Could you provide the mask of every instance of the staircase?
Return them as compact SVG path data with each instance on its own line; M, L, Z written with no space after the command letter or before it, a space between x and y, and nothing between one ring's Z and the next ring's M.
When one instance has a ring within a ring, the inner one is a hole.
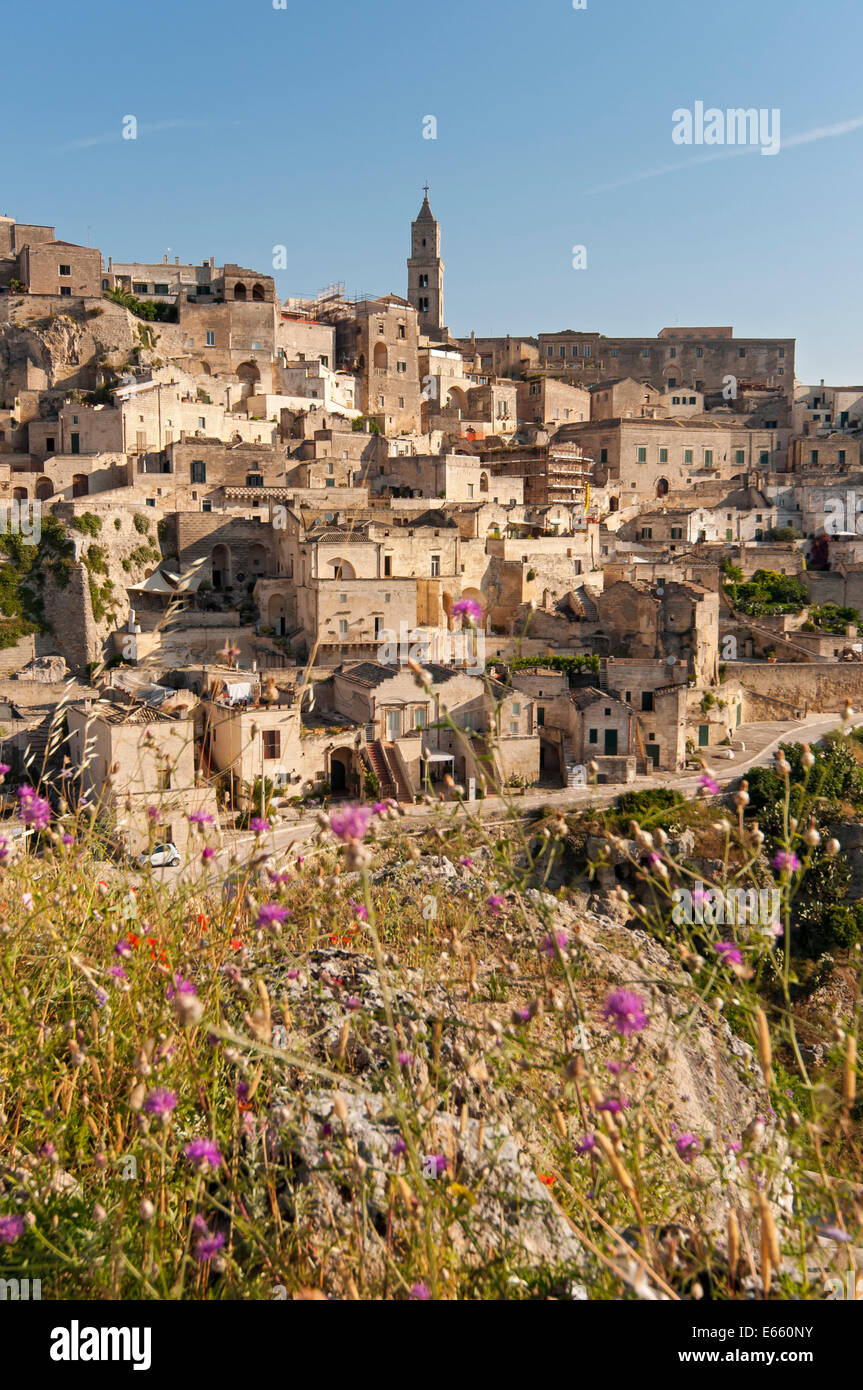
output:
M364 755L370 768L378 779L381 799L393 799L396 795L396 786L391 773L383 746L380 741L375 741L365 746Z
M397 745L389 742L382 745L387 764L391 772L396 788L397 799L401 802L412 804L414 800L414 791L399 751Z
M562 779L564 787L572 787L580 784L576 779L576 768L582 766L576 760L570 739L564 735L561 746L561 756L563 767L563 774Z

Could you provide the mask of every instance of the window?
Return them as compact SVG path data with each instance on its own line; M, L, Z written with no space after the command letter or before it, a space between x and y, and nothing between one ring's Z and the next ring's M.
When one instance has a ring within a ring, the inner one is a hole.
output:
M607 463L608 459L608 448L601 448L600 453L600 462Z
M674 525L671 529L671 539L676 540L682 539L683 533L682 527L674 527Z
M759 466L764 467L769 466L769 452L766 450L761 450L759 456Z
M781 360L785 357L785 348L780 347L778 351L778 355Z
M738 351L738 357L742 359L746 357L746 349L741 347Z
M71 287L67 286L60 286L60 297L71 297Z
M810 451L810 463L813 465L817 465L819 457L819 452L816 448Z
M521 706L519 702L514 702L512 708L512 714L515 716L519 716L521 713Z
M420 297L419 302L419 313L427 313L429 310L429 297Z
M705 466L712 466L713 462L713 449L705 449L704 454L704 462Z
M133 282L133 292L136 294L146 294L148 290L148 286L146 282Z
M263 478L261 474L257 473L251 473L246 475L246 481L245 486L248 488L259 488L263 487Z
M204 460L192 460L190 467L190 481L194 484L206 482L206 465Z
M668 448L660 448L659 453L659 463L668 463Z
M648 527L641 527L641 539L652 539L652 528Z
M641 354L643 358L649 358L650 354L650 348L644 348Z
M47 437L45 443L46 451L52 453L55 451L55 441L53 437Z
M642 712L652 712L654 709L654 695L653 691L643 691L641 697L641 708Z
M694 455L693 450L694 449L688 448L684 450L684 464L692 464Z
M583 350L583 357L587 358L591 357L591 347L589 344L585 344Z
M588 736L590 744L598 744L598 730L594 728L589 730L589 734Z
M419 277L419 288L429 288L429 278L428 274L421 274Z
M440 577L440 555L435 554L431 556L431 577Z
M696 350L696 354L698 358L703 358L703 348L699 347Z
M271 761L276 760L280 758L280 730L263 730L263 751L264 759Z
M69 265L61 264L59 267L59 275L67 277L71 275L71 266Z
M844 449L838 451L838 463L840 467L844 467L846 462L846 452Z
M400 324L398 327L398 339L406 339L406 328L404 324Z
M348 621L345 619L340 619L338 625L339 637L343 639L348 637Z
M212 510L212 501L206 500L202 501L202 505L201 510L205 513L210 513Z
M745 462L745 450L741 449L735 450L735 463L738 465L743 465Z
M404 361L397 361L397 372L403 374L407 374L407 363Z
M619 349L615 348L611 348L611 357L614 358L618 357L619 353Z
M211 347L215 346L216 341L215 336L215 331L209 329L206 333L206 346Z
M647 461L647 450L645 446L637 446L637 460L639 463L643 463Z
M169 294L169 288L168 284L154 284L153 294L165 296Z
M414 708L414 714L413 727L416 729L424 729L426 726L426 709L423 705Z

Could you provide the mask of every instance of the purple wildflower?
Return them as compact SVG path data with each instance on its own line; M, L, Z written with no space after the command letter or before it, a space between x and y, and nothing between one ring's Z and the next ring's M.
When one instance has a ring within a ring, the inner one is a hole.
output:
M404 1139L400 1136L395 1141L392 1146L391 1152L394 1157L398 1157L407 1151L407 1145Z
M356 997L350 997L344 1001L344 1007L348 1010L352 1012L358 1011L362 1007L360 999Z
M772 862L775 869L781 872L793 873L800 868L800 862L796 854L790 851L780 851L774 858Z
M470 624L481 623L483 615L482 607L477 601L470 599L461 599L452 606L452 612L453 616L463 615L467 619Z
M424 1160L424 1166L428 1174L434 1177L440 1177L447 1171L448 1163L446 1156L442 1154L434 1154L432 1155L427 1155Z
M407 1068L413 1065L414 1057L412 1053L405 1051L399 1051L397 1055L398 1064L402 1067Z
M627 990L619 990L608 994L603 1007L603 1018L622 1036L626 1037L643 1030L647 1025L648 1019L641 996Z
M151 1114L162 1117L169 1115L177 1106L177 1097L169 1088L157 1087L149 1092L143 1104L143 1109Z
M198 1165L202 1169L210 1167L216 1170L221 1166L223 1160L220 1152L214 1141L206 1139L199 1139L191 1142L184 1148L184 1153L187 1158Z
M690 1162L694 1159L701 1148L701 1142L697 1135L690 1133L682 1133L676 1140L676 1147L679 1155L685 1162Z
M184 994L197 995L197 990L195 984L191 981L175 972L173 985L170 985L166 991L166 998L171 1001L179 994Z
M0 1216L0 1244L11 1244L23 1234L24 1228L24 1220L20 1215Z
M252 817L250 821L250 829L257 835L261 835L267 832L270 828L269 821L260 817Z
M742 965L742 954L740 949L734 942L728 941L716 944L715 949L722 962L731 965Z
M421 1301L429 1301L431 1298L431 1292L427 1285L423 1282L417 1282L411 1288L409 1294L410 1300Z
M529 1023L531 1018L531 1013L529 1007L524 1007L513 1011L513 1021L525 1024Z
M262 927L272 927L283 922L290 915L288 910L276 903L271 902L262 904L259 909L256 920L257 926Z
M365 906L356 902L353 900L349 900L349 905L353 913L358 920L366 922L369 920L368 912Z
M500 916L502 908L505 903L505 898L500 895L491 895L487 900L487 906L490 912L496 916Z
M590 1152L596 1148L596 1140L593 1133L587 1133L576 1147L576 1154L583 1155Z
M188 821L193 824L202 825L213 824L213 816L201 810L197 810L188 814Z
M699 778L699 788L707 795L718 795L720 792L720 786L713 777L706 773Z
M818 1228L817 1234L822 1237L828 1239L841 1243L850 1242L852 1238L849 1234L840 1228L833 1226L824 1226Z
M202 851L201 858L203 862L207 862L214 857L215 852L212 846L205 846Z
M19 788L17 794L19 802L19 814L21 821L35 829L44 829L50 824L51 816L51 808L49 802L43 798L39 797L34 788L25 785Z
M204 1262L211 1259L221 1250L225 1243L225 1237L223 1233L202 1237L194 1246L194 1256L197 1261Z
M367 806L358 804L350 804L330 814L329 821L330 830L337 838L345 842L364 840L373 814L372 809Z
M541 944L541 950L544 955L549 958L553 958L557 955L557 950L563 951L566 947L568 943L568 936L566 931L561 930L553 934L546 935Z
M11 770L10 766L4 763L0 763L0 776L3 776Z

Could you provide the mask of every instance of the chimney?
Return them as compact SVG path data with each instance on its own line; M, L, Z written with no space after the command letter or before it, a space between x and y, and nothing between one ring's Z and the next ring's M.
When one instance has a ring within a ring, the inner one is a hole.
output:
M180 261L180 259L178 255L176 255L175 258L175 265L179 265Z
M213 268L214 270L214 257L211 256L209 259L209 265L212 271Z

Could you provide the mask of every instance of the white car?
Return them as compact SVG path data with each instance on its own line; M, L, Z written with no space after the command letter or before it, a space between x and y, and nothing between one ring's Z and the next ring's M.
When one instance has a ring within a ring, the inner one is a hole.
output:
M176 847L172 842L161 844L156 844L151 852L145 852L138 856L138 863L142 867L149 865L154 868L175 867L180 864L180 856Z

